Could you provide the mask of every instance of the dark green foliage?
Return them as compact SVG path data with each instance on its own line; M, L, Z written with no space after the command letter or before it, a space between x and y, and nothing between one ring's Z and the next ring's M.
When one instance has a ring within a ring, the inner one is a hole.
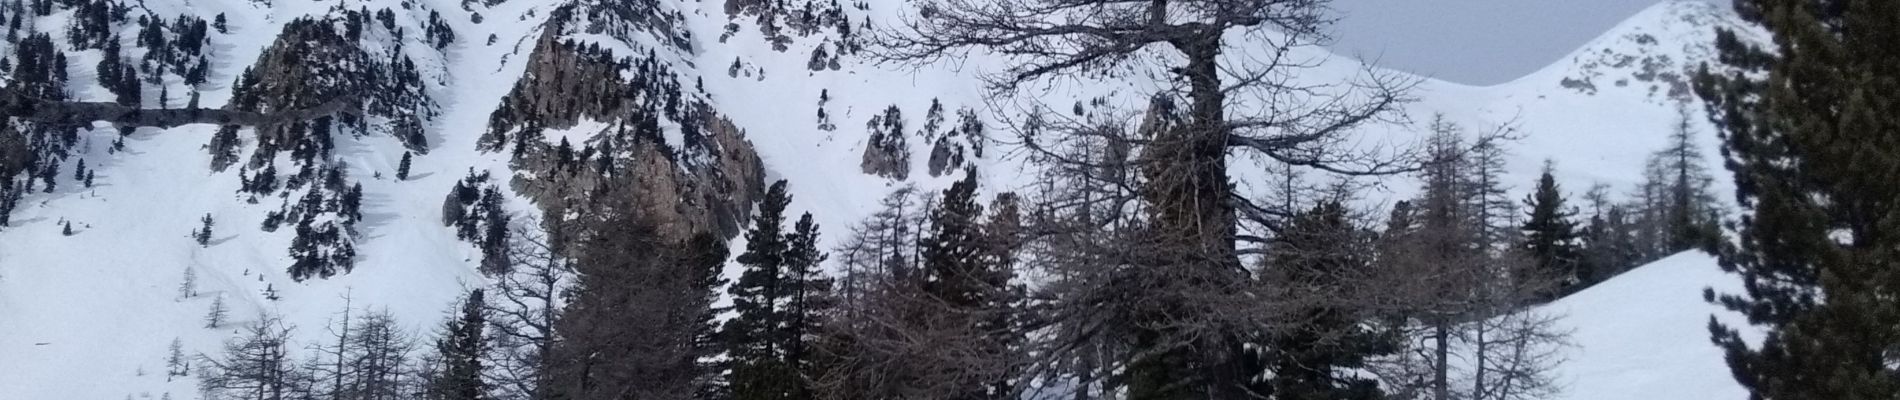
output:
M51 193L56 190L57 184L57 179L60 169L58 163L52 162L47 162L42 170L39 177L44 185L44 193Z
M194 232L194 240L202 246L208 246L212 236L214 221L210 214L207 214L200 219L203 224L202 227Z
M361 221L363 217L361 212L363 192L360 183L356 183L351 186L349 190L344 193L339 201L339 214L351 221Z
M966 323L976 327L968 331L978 343L969 349L979 353L982 359L1000 359L1010 352L1010 345L1017 342L1011 312L1016 300L1011 283L1013 272L995 256L994 243L983 232L983 207L976 202L977 178L974 169L967 169L965 177L944 191L941 201L930 212L927 218L929 224L918 244L923 275L922 292L927 298L926 303L938 305L932 319L950 325L934 329L958 329L954 324ZM994 370L987 374L979 372L948 377L953 380L939 384L949 399L1008 399L1013 393L1010 379L998 379Z
M1891 360L1900 342L1900 285L1893 244L1900 241L1900 210L1893 203L1900 195L1900 143L1890 139L1900 128L1894 105L1900 102L1900 30L1900 2L1867 0L1738 0L1735 7L1743 17L1766 28L1775 41L1766 49L1742 40L1737 32L1719 30L1717 46L1723 66L1704 69L1697 79L1696 93L1707 102L1713 121L1724 130L1724 154L1735 179L1738 200L1744 211L1736 244L1720 251L1721 267L1742 277L1746 292L1704 295L1743 315L1766 333L1757 346L1725 323L1710 321L1714 342L1722 347L1735 378L1758 399L1892 399L1900 390L1900 368Z
M407 180L409 175L412 161L412 152L405 151L399 163L395 177L399 180Z
M347 186L340 170L326 169L321 172L312 172L311 175L322 175L323 183L311 185L302 198L288 208L288 216L297 220L294 237L288 250L293 262L288 271L293 280L301 281L310 277L327 278L340 272L347 273L353 268L355 256L353 225L360 217L360 188L351 189L354 185Z
M0 227L10 226L10 215L17 205L25 190L22 185L13 183L11 179L0 180Z
M768 188L750 229L746 232L747 248L736 260L745 268L738 280L729 289L736 315L723 326L720 333L731 361L730 390L732 398L742 400L804 399L812 397L810 343L828 281L819 276L818 264L826 257L817 250L817 226L808 214L802 216L791 233L784 232L784 210L790 201L785 181L780 180Z
M507 271L509 262L507 253L509 218L502 206L502 195L496 186L490 185L483 189L483 195L479 207L479 214L483 217L482 222L484 228L480 243L483 256L482 264L483 270L492 272Z
M477 288L469 293L461 308L461 313L448 320L435 344L436 356L435 376L426 383L424 398L428 400L483 400L487 387L483 377L487 343L483 333L486 322L484 291Z
M1550 170L1546 170L1540 177L1534 192L1523 201L1528 208L1528 218L1520 228L1524 233L1524 241L1519 245L1533 260L1537 269L1545 276L1552 277L1558 282L1553 289L1558 292L1544 294L1550 297L1580 289L1585 280L1580 268L1582 256L1577 240L1576 224L1572 219L1576 212L1565 205L1565 199Z
M1397 338L1374 331L1367 320L1370 316L1363 311L1344 304L1335 304L1334 294L1346 290L1348 277L1361 276L1370 265L1370 236L1350 223L1343 204L1327 202L1294 216L1272 243L1272 258L1261 273L1273 281L1300 288L1296 295L1308 301L1291 313L1302 323L1268 336L1260 348L1257 368L1272 377L1251 384L1254 393L1276 399L1324 400L1381 399L1383 395L1376 381L1350 372L1365 368L1369 358L1390 354L1398 350Z
M726 348L720 336L720 323L716 317L726 309L709 307L699 310L697 321L690 321L695 325L692 342L693 353L695 358L695 394L702 399L721 399L730 398L729 385L724 376L726 362L715 359ZM710 233L702 233L694 236L683 246L688 253L681 260L682 266L694 279L695 290L707 305L718 301L720 289L729 283L721 275L730 254L724 239Z
M706 338L713 293L706 285L713 268L707 260L724 258L715 249L693 249L691 243L670 242L632 207L588 221L579 241L571 243L578 254L576 269L579 279L568 304L554 328L561 340L553 343L541 375L547 378L537 386L536 398L563 399L685 399L705 391L712 375L700 360L706 349L698 344Z

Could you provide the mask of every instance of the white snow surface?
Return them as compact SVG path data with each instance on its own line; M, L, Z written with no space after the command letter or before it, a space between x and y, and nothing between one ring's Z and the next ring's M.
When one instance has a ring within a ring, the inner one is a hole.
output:
M366 192L355 270L337 277L294 283L285 275L290 231L262 232L258 224L280 199L248 204L237 193L236 170L211 174L205 149L215 126L138 130L119 154L105 152L116 131L104 125L84 134L82 156L98 173L94 189L62 177L58 191L28 195L0 236L0 399L197 398L194 376L167 380L163 367L168 345L176 337L190 354L210 354L262 311L282 316L305 342L321 337L348 297L356 309L387 309L419 335L430 334L460 293L486 282L474 269L480 254L439 222L442 197L470 168L508 176L507 153L479 153L474 146L489 116L519 77L553 1L520 0L467 11L460 0L409 0L442 13L458 37L441 58L418 57L420 70L442 70L444 84L428 88L443 111L429 131L430 153L416 157L409 181L392 179L403 148L391 137L338 138L338 155ZM826 243L835 243L893 187L906 183L937 190L957 176L932 178L923 172L929 144L913 138L911 181L899 183L858 172L867 119L893 103L903 108L909 129L918 129L932 97L943 100L953 125L957 108L969 107L990 118L1018 111L1009 103L986 101L977 74L994 70L1003 60L979 55L958 63L907 69L846 59L843 70L812 72L804 67L815 40L795 41L788 52L773 51L747 17L734 37L718 43L727 21L720 1L666 0L685 12L695 51L670 54L686 88L701 77L716 109L736 122L758 149L770 179L790 179L794 212L811 211L824 227ZM1510 180L1527 190L1544 158L1557 160L1559 177L1574 198L1595 181L1629 191L1639 179L1644 156L1663 145L1676 120L1675 101L1640 82L1619 87L1612 82L1635 71L1632 66L1589 62L1607 54L1665 55L1681 69L1704 57L1716 24L1734 24L1725 11L1697 1L1660 3L1539 73L1505 84L1481 88L1423 79L1406 110L1412 122L1369 127L1365 142L1413 142L1435 112L1476 129L1513 121L1526 136L1514 145ZM1713 308L1700 301L1701 286L1732 284L1706 256L1682 255L1646 266L1550 306L1569 314L1578 346L1564 370L1568 399L1740 398L1703 326ZM329 4L279 0L269 7L246 0L145 0L146 6L161 15L227 13L232 33L211 33L215 58L202 102L216 108L229 97L229 82L265 48L284 24L298 16L325 13ZM990 193L1031 188L1034 182L1006 147L993 145L987 158L975 160ZM1110 95L1140 99L1153 82L1086 83L1048 88L1034 95L1061 110L1076 99ZM72 53L73 91L94 101L111 96L89 79L98 51ZM1314 76L1347 76L1361 69L1356 61L1310 48L1300 54L1331 61ZM231 321L221 329L204 329L203 314L218 295L232 307ZM212 245L202 248L187 237L207 212L217 220ZM816 130L816 101L827 90L836 131ZM1598 90L1588 94L1559 85L1564 77L1593 74ZM64 44L64 12L33 22ZM198 296L180 299L176 291L187 267L196 269ZM347 0L346 8L388 6L412 21L421 18L387 0ZM1699 137L1712 166L1717 164L1713 131L1698 116ZM1382 184L1384 198L1407 196L1409 178L1395 178ZM1252 179L1263 166L1246 159L1234 161L1237 179ZM891 22L898 10L876 7L853 15ZM524 219L539 213L523 198L507 206ZM737 58L752 72L729 78L725 69ZM267 301L261 293L268 285L284 299ZM71 221L76 235L61 236L61 221ZM434 51L412 43L410 52ZM1633 40L1637 32L1657 40ZM619 43L614 48L651 46Z
M1745 399L1749 395L1731 376L1720 349L1710 342L1707 324L1712 315L1730 326L1745 326L1745 317L1704 301L1701 294L1703 288L1714 288L1717 292L1740 293L1740 278L1722 272L1710 255L1692 250L1626 272L1588 289L1542 307L1541 311L1563 316L1560 324L1570 329L1572 345L1564 351L1565 362L1558 371L1558 382L1564 387L1558 399L1593 400L1680 399ZM1759 331L1743 329L1745 339L1759 341Z

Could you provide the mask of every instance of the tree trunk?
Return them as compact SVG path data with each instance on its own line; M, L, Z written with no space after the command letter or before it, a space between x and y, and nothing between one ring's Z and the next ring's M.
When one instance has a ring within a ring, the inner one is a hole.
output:
M1450 400L1448 376L1449 340L1450 329L1448 321L1441 318L1433 321L1434 358L1432 367L1433 376L1432 387L1435 400Z

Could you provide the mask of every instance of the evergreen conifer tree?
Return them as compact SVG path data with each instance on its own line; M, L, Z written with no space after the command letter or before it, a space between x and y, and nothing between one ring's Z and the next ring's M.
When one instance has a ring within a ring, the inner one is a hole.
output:
M1900 233L1900 211L1892 203L1900 194L1900 144L1888 139L1900 130L1900 119L1892 105L1900 101L1900 49L1891 44L1900 41L1900 1L1737 0L1734 7L1744 19L1762 26L1774 39L1767 49L1747 40L1744 34L1723 28L1716 36L1721 68L1705 68L1698 76L1695 92L1707 102L1713 121L1724 130L1724 154L1735 178L1738 200L1747 216L1741 219L1738 241L1718 254L1723 269L1741 275L1746 291L1721 295L1718 301L1766 332L1753 341L1721 321L1710 320L1714 342L1724 348L1733 376L1757 399L1890 399L1900 392L1900 367L1893 362L1894 349L1900 346L1900 290L1900 269L1892 247Z
M970 399L1007 399L1013 395L1007 375L1008 368L985 364L1008 359L1017 331L1010 326L1013 317L1014 291L1010 280L1013 274L997 255L992 241L983 230L984 209L976 200L978 184L975 169L965 169L965 177L943 191L941 200L927 215L928 225L918 243L922 270L921 303L926 305L923 325L926 332L955 332L970 336L966 349L976 361L969 372L949 376L950 381L937 384L949 398Z
M1369 358L1395 352L1398 346L1393 340L1372 330L1363 311L1327 302L1323 293L1336 293L1345 289L1347 277L1361 276L1370 265L1368 236L1352 225L1343 205L1337 202L1326 202L1293 217L1272 244L1274 257L1263 269L1263 274L1285 285L1299 288L1296 296L1316 296L1292 303L1305 304L1292 314L1303 323L1272 335L1261 347L1260 367L1271 372L1271 378L1256 383L1253 392L1276 399L1326 400L1379 399L1383 397L1375 380L1355 375L1348 371L1365 368Z
M1567 292L1580 288L1584 281L1580 272L1581 252L1577 242L1576 224L1572 219L1576 211L1567 208L1563 195L1551 172L1550 167L1546 166L1533 193L1523 201L1528 208L1528 218L1521 227L1525 241L1520 245L1538 266L1537 271L1558 282L1556 290ZM1550 293L1546 296L1556 295L1559 293Z
M195 232L194 238L197 243L204 247L208 247L208 244L212 237L212 229L214 221L210 214L206 214L201 220L203 224L201 228Z
M761 201L751 227L746 233L746 250L735 259L744 269L738 279L728 290L735 316L724 324L721 331L731 363L730 381L732 398L736 400L772 400L789 399L801 384L795 370L785 363L785 354L794 338L788 337L784 327L787 319L786 301L791 289L786 275L784 258L788 248L783 230L784 211L790 200L785 181L781 180L770 185Z
M446 322L442 335L436 342L436 376L427 383L424 398L430 400L481 400L487 387L483 379L484 368L483 360L486 355L486 342L483 333L486 321L484 290L476 289L469 293L462 305L460 314L454 316Z
M397 180L407 180L409 175L412 159L412 152L405 151L399 163L396 175Z

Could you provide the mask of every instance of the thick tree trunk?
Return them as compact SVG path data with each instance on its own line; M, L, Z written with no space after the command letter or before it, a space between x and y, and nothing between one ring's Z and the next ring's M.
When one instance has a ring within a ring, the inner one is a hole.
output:
M1235 214L1228 198L1231 191L1225 169L1226 121L1217 61L1220 51L1220 31L1210 30L1172 44L1186 56L1187 64L1176 71L1190 83L1189 104L1184 124L1153 133L1156 139L1144 152L1143 169L1150 183L1144 190L1157 235L1170 239L1159 248L1152 267L1201 269L1175 273L1158 273L1151 276L1182 277L1189 282L1168 282L1159 286L1211 290L1232 290L1237 279L1245 279L1234 251ZM1190 335L1175 331L1160 330L1139 334L1135 350L1149 355L1131 368L1130 399L1142 400L1199 398L1232 399L1243 398L1245 379L1237 363L1244 354L1238 332L1225 331L1227 327L1210 326L1216 331ZM1184 346L1171 340L1194 336L1195 342ZM1156 321L1170 317L1157 314ZM1172 346L1177 348L1160 349L1156 346Z

